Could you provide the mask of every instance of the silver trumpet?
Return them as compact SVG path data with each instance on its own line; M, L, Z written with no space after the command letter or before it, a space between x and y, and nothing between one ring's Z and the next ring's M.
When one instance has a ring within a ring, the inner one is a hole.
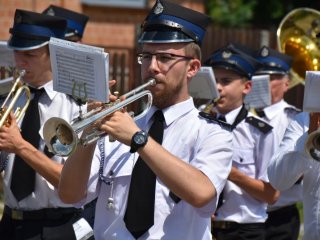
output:
M151 92L148 90L143 90L149 86L154 86L156 83L155 79L150 79L148 82L123 95L123 97L127 97L122 101L117 101L109 106L108 108L104 109L100 107L85 114L81 114L78 118L69 123L63 119L55 117L49 119L44 123L43 134L45 142L49 150L55 154L61 156L69 156L74 152L78 144L82 145L84 146L93 142L106 135L106 133L97 129L94 125L95 122L123 108L137 100L147 96L148 100L144 110L138 115L134 117L134 120L144 117L151 107L153 98ZM88 127L91 127L80 137L77 136Z

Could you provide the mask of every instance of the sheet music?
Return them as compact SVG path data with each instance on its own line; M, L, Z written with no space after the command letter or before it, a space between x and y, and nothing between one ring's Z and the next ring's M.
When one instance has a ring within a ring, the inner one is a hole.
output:
M0 80L0 97L8 94L10 91L13 85L13 77L11 77L4 79Z
M108 91L109 71L109 57L108 53L105 53L103 48L96 47L55 38L51 38L49 44L51 64L53 73L53 86L55 91L62 92L71 95L75 94L74 98L81 98L85 97L85 90L87 94L86 98L89 99L96 100L104 102L108 101L109 95Z
M0 41L0 66L7 67L13 67L15 66L15 62L13 52L13 50L7 47L7 42L3 41Z
M304 92L303 107L303 111L308 112L320 112L320 94L319 96L320 88L320 72L318 71L306 71L305 85Z
M252 90L246 96L244 100L245 104L250 108L263 108L271 105L271 101L270 82L270 76L268 75L257 75L252 77Z
M216 82L213 71L211 67L201 67L201 68L198 72L192 79L189 85L189 92L191 96L195 99L201 99L212 100L219 97L219 93L216 86Z

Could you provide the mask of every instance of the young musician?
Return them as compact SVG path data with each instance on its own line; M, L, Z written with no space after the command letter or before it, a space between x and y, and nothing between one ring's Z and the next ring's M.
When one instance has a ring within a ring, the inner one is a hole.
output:
M21 79L29 86L31 93L31 100L21 123L17 124L13 114L10 115L10 124L3 126L0 130L0 160L6 163L4 171L4 210L0 225L0 238L4 240L45 239L76 239L76 232L83 231L89 235L92 230L88 223L75 229L73 224L79 220L81 216L82 209L73 207L72 205L63 203L58 196L56 189L58 186L61 170L66 158L55 156L48 151L43 140L42 127L45 121L54 116L70 121L78 115L79 107L71 97L53 90L52 74L50 60L48 44L50 37L64 38L66 23L65 19L23 10L16 9L13 26L10 30L11 37L8 41L8 46L14 50L14 55L17 69L25 70L25 74Z
M273 204L277 199L278 193L270 184L267 177L267 167L272 156L275 136L271 126L259 119L254 117L244 106L244 97L250 92L252 85L251 79L253 74L259 65L259 62L249 55L246 54L247 50L229 43L226 47L217 50L205 63L213 68L220 97L215 106L217 112L216 121L229 125L232 131L233 137L233 146L232 169L220 199L221 200L212 222L213 231L213 235L217 240L224 239L259 239L263 240L265 236L264 222L267 218L266 210L267 204Z

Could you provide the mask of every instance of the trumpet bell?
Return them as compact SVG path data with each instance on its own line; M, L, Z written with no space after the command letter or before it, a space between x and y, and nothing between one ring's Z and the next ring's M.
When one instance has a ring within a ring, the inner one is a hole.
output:
M305 143L305 151L309 157L310 157L317 161L320 161L320 130L318 129L310 134L307 139Z
M77 144L77 140L78 138L76 133L69 124L68 122L63 119L55 117L54 117L52 118L51 118L45 122L44 129L46 129L47 130L43 132L45 142L50 152L57 153L61 156L68 156L74 152L76 148Z
M305 74L306 71L318 71L320 68L320 61L319 63L320 55L320 42L316 35L320 33L320 12L310 8L298 8L287 14L281 22L277 30L277 42L279 51L292 57L293 57L292 68L291 72L292 78L289 88L291 88L298 84L304 84Z

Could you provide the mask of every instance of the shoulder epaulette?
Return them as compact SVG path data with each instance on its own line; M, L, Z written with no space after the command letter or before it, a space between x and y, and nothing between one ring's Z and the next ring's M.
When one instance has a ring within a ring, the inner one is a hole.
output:
M284 108L285 112L286 110L290 111L294 111L298 113L301 112L301 109L298 108L294 106L290 105L290 106Z
M250 117L247 117L245 121L259 130L263 133L267 133L270 132L273 128L272 126L262 120L259 119L252 116L248 116Z
M201 117L206 119L212 122L218 123L219 125L228 129L229 130L233 129L232 128L232 126L226 122L220 120L213 116L209 113L203 112L199 112L199 114Z

